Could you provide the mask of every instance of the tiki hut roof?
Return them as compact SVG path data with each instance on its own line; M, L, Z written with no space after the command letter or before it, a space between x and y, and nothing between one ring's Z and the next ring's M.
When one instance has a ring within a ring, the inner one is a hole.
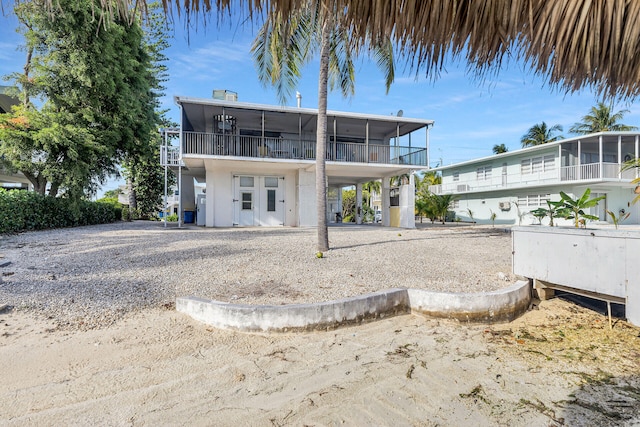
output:
M390 36L396 41L400 51L415 70L422 70L433 76L443 67L447 53L466 58L471 69L481 76L499 70L504 59L512 58L522 60L536 72L546 77L550 83L568 91L574 91L590 85L604 96L634 98L640 94L640 0L574 0L566 1L530 0L307 0L321 3L337 13L352 30L356 40L364 40L368 37ZM191 17L211 13L226 14L230 8L240 8L255 18L273 10L285 14L293 13L305 2L298 0L162 0L166 8ZM134 0L115 0L129 6ZM105 4L112 4L111 0L100 0Z

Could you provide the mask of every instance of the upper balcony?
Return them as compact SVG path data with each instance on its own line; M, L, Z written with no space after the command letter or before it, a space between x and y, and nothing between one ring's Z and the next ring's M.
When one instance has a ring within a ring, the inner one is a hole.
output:
M520 173L510 174L499 174L494 177L486 177L482 180L472 179L461 180L443 184L430 186L429 191L436 194L458 194L499 190L531 186L563 184L569 182L577 182L612 181L629 182L637 177L637 170L631 170L621 171L621 165L617 163L593 163L561 167L535 173L524 174Z
M174 148L164 149L161 161L168 165L177 166L180 158L189 168L206 158L235 161L247 159L286 163L312 163L316 158L317 110L297 107L271 106L213 99L175 97L182 110L180 141L181 153L176 153ZM326 161L338 167L345 164L378 165L390 173L405 168L422 169L428 165L428 128L433 124L432 120L406 118L401 115L375 115L347 112L327 111L327 142Z
M301 160L316 160L316 141L298 140L280 138L266 138L251 136L230 135L193 132L182 132L183 155L225 156L247 158L263 158ZM427 162L426 149L401 146L339 142L328 142L327 146L326 161L354 163L396 164L425 167ZM177 152L173 151L169 153L169 164L178 166Z

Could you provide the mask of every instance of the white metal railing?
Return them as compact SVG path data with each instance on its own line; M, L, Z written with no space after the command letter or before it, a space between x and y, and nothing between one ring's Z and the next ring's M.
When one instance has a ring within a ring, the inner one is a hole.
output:
M252 136L232 135L192 132L183 132L183 154L190 154L246 157L315 160L316 154L316 141ZM326 156L327 161L362 163L403 164L409 165L426 166L426 150L422 148L382 145L367 145L359 143L328 142Z
M487 179L462 180L429 186L429 191L436 194L459 193L474 191L485 191L497 189L504 189L539 184L552 184L561 182L585 180L606 179L633 180L636 175L636 171L632 170L621 172L621 166L616 163L602 163L602 169L600 163L594 163L556 168L552 170L526 174L514 174L504 175L498 174Z
M180 166L180 157L179 148L171 146L167 147L163 145L160 151L160 162L161 166Z

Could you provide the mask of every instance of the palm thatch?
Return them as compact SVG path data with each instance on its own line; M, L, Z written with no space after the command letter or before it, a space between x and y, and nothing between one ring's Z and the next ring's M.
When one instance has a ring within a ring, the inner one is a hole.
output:
M546 77L550 84L568 91L575 91L589 85L602 95L612 97L635 98L640 92L640 2L625 0L554 1L538 0L315 0L322 6L342 16L353 34L354 40L361 40L391 37L414 69L424 71L431 76L437 75L444 65L446 53L451 53L454 57L464 57L479 76L498 71L505 57L524 60L536 72ZM166 9L190 17L215 13L222 15L229 12L231 8L244 10L253 18L267 12L276 12L288 15L305 3L293 0L163 0ZM99 0L104 8L126 13L143 0ZM56 5L56 0L42 0L51 5Z

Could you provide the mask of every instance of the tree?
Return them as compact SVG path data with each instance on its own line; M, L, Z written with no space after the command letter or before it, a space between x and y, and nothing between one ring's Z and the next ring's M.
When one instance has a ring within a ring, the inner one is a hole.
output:
M500 144L498 144L494 145L492 150L494 154L499 154L508 152L508 149L504 143Z
M526 134L521 137L521 141L522 147L535 146L556 141L563 138L562 135L553 135L557 132L562 132L563 130L562 126L558 124L548 127L544 121L539 124L536 124L530 128Z
M153 114L153 95L150 90L149 58L142 43L142 32L136 23L125 22L118 18L109 20L92 0L60 0L55 10L45 11L38 2L18 3L15 8L16 16L24 29L27 57L24 74L11 75L22 90L23 103L0 122L0 153L13 169L22 171L42 195L48 186L50 195L56 196L61 189L67 197L78 198L92 192L107 175L116 171L117 163L138 148L154 129ZM45 103L37 109L30 101L32 97L40 97Z
M373 209L372 202L372 198L374 193L377 194L381 194L381 181L377 180L373 180L375 181L369 181L363 184L363 191L366 191L368 195L367 204L369 208Z
M124 174L126 178L129 192L129 208L134 216L149 217L156 213L162 205L162 196L164 189L164 169L158 161L160 145L162 141L159 132L150 132L146 141L141 141L137 145L138 149L128 154L123 163ZM146 19L139 18L139 22L144 34L143 42L150 61L150 87L154 109L153 122L156 128L160 125L168 127L175 127L175 123L170 123L165 116L166 111L161 111L159 99L164 95L164 82L168 80L165 51L169 46L169 37L165 16L160 9L160 3L153 3L149 5L149 12ZM176 180L172 173L169 177L169 187Z
M326 172L325 168L327 128L327 99L328 89L339 87L344 97L354 94L354 72L353 57L357 56L364 44L357 39L352 39L350 30L342 20L342 12L329 4L307 0L291 16L274 12L268 15L256 38L252 47L252 52L260 80L264 84L274 85L282 103L292 94L301 75L302 67L306 64L319 52L320 68L318 82L318 109L316 143L316 194L318 251L325 251L329 249L326 204ZM369 39L365 40L378 66L384 70L387 91L394 79L393 49L389 39Z
M612 105L607 105L601 102L596 106L592 107L588 114L582 117L582 121L576 123L570 128L570 132L578 134L587 134L608 131L628 131L637 130L637 127L619 123L623 118L625 114L630 110L621 110L615 113L612 112Z

